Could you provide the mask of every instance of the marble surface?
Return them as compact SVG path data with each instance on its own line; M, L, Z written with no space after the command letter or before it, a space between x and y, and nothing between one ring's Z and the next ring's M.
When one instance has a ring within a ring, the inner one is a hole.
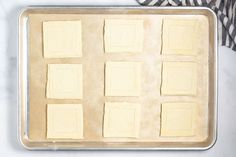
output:
M236 69L236 53L227 48L223 47L219 47L219 86L218 119L218 138L214 147L206 151L57 151L59 152L51 151L27 151L20 145L17 139L17 59L17 19L19 11L23 7L31 5L43 5L47 4L56 5L62 4L71 5L138 5L134 0L78 0L42 0L38 1L32 0L1 0L0 3L0 150L1 156L12 156L16 157L21 156L27 157L28 156L57 156L57 157L64 156L111 156L109 155L118 156L144 156L148 155L161 157L162 156L168 157L177 156L198 156L231 157L236 154L236 127L235 123L236 115Z

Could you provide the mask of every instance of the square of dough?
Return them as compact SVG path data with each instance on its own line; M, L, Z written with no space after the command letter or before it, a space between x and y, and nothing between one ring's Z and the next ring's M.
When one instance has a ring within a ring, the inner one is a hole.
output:
M48 104L47 107L47 138L66 139L79 139L83 138L83 112L82 105L80 104Z
M131 103L117 102L110 103L106 102L105 105L104 125L104 137L137 137L139 136L140 120L140 104Z
M47 98L64 99L82 99L83 95L83 78L82 65L80 64L48 64L48 71L47 90Z
M108 53L113 53L132 52L137 53L142 52L143 48L143 20L134 20L114 19L108 19L110 20L105 20L105 32L104 36L105 44L105 52Z
M141 92L141 62L107 62L106 64L105 91L105 95L108 96L139 96Z
M196 104L192 103L164 103L162 104L161 119L161 136L177 136L175 137L182 136L194 136L195 134L196 113Z
M162 81L161 94L164 95L196 95L197 91L197 64L193 62L163 62L162 73Z
M81 57L82 55L82 38L81 25L81 21L46 21L48 22L43 22L43 37L44 57L47 58L62 58L77 57Z
M189 19L183 20L185 19L164 19L163 22L163 45L162 54L168 54L187 55L193 55L197 54L197 52L199 44L197 41L198 28L198 24L197 20Z

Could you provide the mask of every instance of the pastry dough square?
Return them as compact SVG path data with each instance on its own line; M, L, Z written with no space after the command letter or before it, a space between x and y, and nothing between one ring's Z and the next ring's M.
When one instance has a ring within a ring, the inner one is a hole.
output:
M139 96L141 92L141 62L107 62L106 64L106 68L105 87L105 95L108 96Z
M143 20L134 20L114 19L108 19L110 20L105 20L105 32L104 36L105 44L105 52L108 53L113 53L132 52L137 53L142 52L143 48Z
M80 64L48 64L48 71L47 90L47 98L64 99L82 99L83 95L83 83L82 65Z
M82 105L80 104L48 104L47 107L47 138L58 139L82 139L83 137L83 112Z
M162 84L161 91L162 95L196 95L197 91L197 64L193 62L163 62L162 73Z
M187 55L193 55L197 54L197 46L200 44L197 41L198 28L198 24L197 20L189 19L183 20L185 19L164 19L163 24L163 45L162 54L168 54Z
M81 57L82 55L82 38L81 25L81 21L46 21L48 22L43 22L43 37L44 57L47 58L62 58L77 57Z
M104 125L104 137L132 137L134 138L139 136L140 120L140 104L119 102L115 102L111 103L112 102L106 102L105 105Z
M162 103L161 120L161 136L177 136L175 137L182 136L194 136L195 134L196 114L196 104L192 103L164 103L163 105Z

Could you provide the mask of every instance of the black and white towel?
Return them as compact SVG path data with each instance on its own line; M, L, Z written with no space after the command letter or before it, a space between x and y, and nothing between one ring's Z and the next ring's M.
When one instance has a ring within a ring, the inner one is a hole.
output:
M139 4L147 6L205 6L210 8L215 12L218 17L219 23L218 27L219 43L220 45L229 47L235 51L236 51L236 0L137 0Z

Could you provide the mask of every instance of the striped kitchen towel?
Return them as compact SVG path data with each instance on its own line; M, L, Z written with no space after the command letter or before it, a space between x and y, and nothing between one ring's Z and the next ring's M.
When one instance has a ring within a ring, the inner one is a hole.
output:
M218 16L219 22L218 28L219 42L220 45L229 47L235 51L236 51L236 0L137 0L139 4L147 6L205 6L211 8L216 14Z

